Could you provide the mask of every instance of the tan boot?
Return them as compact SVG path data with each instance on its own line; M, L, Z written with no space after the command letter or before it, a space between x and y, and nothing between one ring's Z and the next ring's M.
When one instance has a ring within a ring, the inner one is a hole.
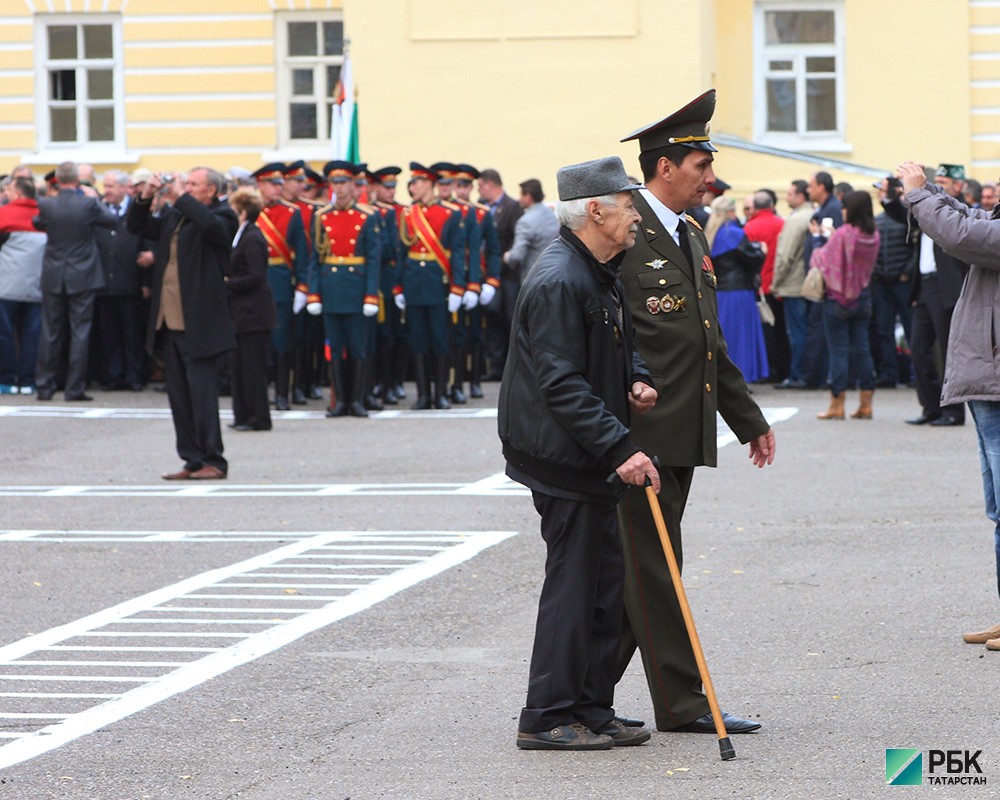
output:
M998 624L982 631L967 633L963 635L963 639L966 643L977 644L984 644L991 640L1000 638L1000 622Z
M843 420L845 417L845 404L846 392L842 392L837 395L831 395L830 405L826 412L817 415L817 419L838 419Z
M874 390L860 390L860 403L858 409L850 415L852 419L872 419L872 403Z

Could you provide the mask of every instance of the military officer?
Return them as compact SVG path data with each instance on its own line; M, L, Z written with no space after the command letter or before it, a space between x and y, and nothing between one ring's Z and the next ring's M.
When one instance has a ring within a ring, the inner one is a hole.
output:
M410 162L411 180L408 187L414 202L404 212L398 223L402 267L393 290L395 303L400 310L405 310L407 330L417 381L418 397L413 409L427 409L432 405L427 360L428 354L434 357L435 392L433 406L442 410L450 407L447 395L449 318L461 308L467 282L466 239L462 215L456 207L444 204L435 197L435 184L439 178L438 173L416 162Z
M277 305L278 325L272 333L272 349L275 355L275 406L277 410L289 410L289 388L294 338L293 316L306 304L306 273L308 250L302 216L297 206L283 198L285 164L271 162L252 173L265 206L256 223L268 244L269 256L268 279Z
M374 393L375 377L379 368L377 361L378 355L377 338L379 314L364 319L365 337L365 366L363 376L363 404L369 410L384 410L384 404L380 395ZM373 211L381 213L370 201L368 167L367 163L355 163L357 173L352 182L354 201L360 206L365 205ZM385 234L384 219L379 220L380 235L380 249L379 282L381 282L382 263L385 246Z
M330 417L347 416L368 417L368 412L363 403L365 344L365 318L373 317L378 311L378 274L381 255L381 217L376 209L355 202L353 182L359 171L358 166L346 161L335 160L327 163L323 169L334 190L333 202L315 213L313 223L313 252L310 263L310 312L321 310L331 355L330 368L334 397L327 412ZM348 393L343 361L345 349L350 377L350 389Z
M474 398L483 398L481 382L484 365L484 307L491 303L500 285L501 256L496 227L489 206L471 201L472 182L479 178L479 171L473 166L459 163L456 167L454 190L455 202L466 209L466 224L470 231L476 231L468 236L469 289L479 293L479 304L459 314L465 318L464 330L466 346L460 353L456 365L455 381L457 390L461 395L467 362L471 368L469 374L470 396Z
M404 338L402 313L391 300L393 288L396 282L399 260L398 218L402 215L404 206L395 201L395 192L401 168L397 166L389 166L369 172L369 189L375 199L373 204L382 215L383 249L380 273L380 317L377 336L378 393L385 404L396 405L406 396L401 387L405 372L407 350Z
M636 345L655 380L658 399L650 413L633 419L632 436L644 452L659 455L662 491L657 495L679 565L682 561L681 522L695 466L717 466L716 412L721 414L741 442L749 443L751 460L759 467L772 463L775 446L773 433L747 389L743 376L730 359L719 325L715 274L703 230L683 210L699 204L714 179L709 123L716 103L713 89L663 119L639 129L621 141L639 140L644 187L632 193L642 221L635 246L628 251L622 264L622 279L634 324ZM638 645L652 698L657 730L715 732L697 668L645 494L629 491L618 509L626 569L625 601L627 609L619 667L623 674ZM725 713L725 726L730 733L754 731L760 724Z

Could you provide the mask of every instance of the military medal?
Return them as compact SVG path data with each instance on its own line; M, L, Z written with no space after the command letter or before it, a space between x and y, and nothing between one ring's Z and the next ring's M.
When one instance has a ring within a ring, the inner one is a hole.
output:
M656 270L663 269L667 262L664 259L658 258L644 264Z
M663 313L669 313L673 311L675 307L674 299L669 295L665 295L659 302L660 307Z
M654 296L646 298L646 306L648 311L652 314L658 314L660 310L660 299Z
M713 288L717 286L717 278L715 274L713 264L709 256L705 255L702 262L702 269L705 274L706 282Z

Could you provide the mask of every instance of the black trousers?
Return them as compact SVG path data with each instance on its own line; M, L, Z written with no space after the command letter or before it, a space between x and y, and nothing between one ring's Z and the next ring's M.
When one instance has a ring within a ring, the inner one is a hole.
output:
M36 375L36 386L40 394L55 391L63 348L65 329L69 330L69 351L65 387L65 399L79 397L85 390L95 295L94 291L70 295L60 292L56 293L44 292L42 302L42 316Z
M519 731L535 734L578 721L595 731L611 721L622 613L622 586L623 568L615 506L562 499L533 491L533 501L541 519L541 534L547 546L545 576L539 603L526 704L520 714Z
M267 378L267 367L270 348L270 331L252 331L236 335L237 348L232 355L231 380L232 408L236 425L247 425L257 430L270 430L272 426L269 409Z
M123 388L143 383L144 357L144 341L143 306L141 294L121 296L101 296L97 298L97 316L101 347L101 366L98 372L98 379L113 388Z
M618 679L626 671L637 647L641 654L658 730L668 730L690 722L709 712L708 702L703 692L700 675L646 495L642 490L628 489L618 509L625 565L625 617L618 660ZM694 472L693 467L664 467L659 470L662 485L658 500L679 567L683 566L681 522Z
M190 356L185 333L164 329L163 344L167 392L175 430L177 453L185 463L185 469L195 471L204 466L213 466L227 473L228 465L223 455L223 446L219 413L218 357L194 358Z
M942 376L938 371L935 355L935 343L939 344L943 366L946 357L950 325L953 309L946 309L941 299L936 276L921 275L920 297L912 311L911 324L912 335L911 352L918 399L921 404L924 415L934 417L944 412L964 422L964 403L941 407Z

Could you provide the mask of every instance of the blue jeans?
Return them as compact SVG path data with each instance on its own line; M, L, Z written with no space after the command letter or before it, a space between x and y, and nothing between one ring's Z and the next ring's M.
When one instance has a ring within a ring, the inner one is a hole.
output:
M998 504L1000 496L1000 401L970 400L968 404L976 426L983 484L986 515L995 525L994 536L998 591L1000 595L1000 513L998 513Z
M41 324L41 304L8 300L0 300L0 384L15 385L26 387L34 385Z
M802 380L802 360L805 347L807 327L807 299L800 297L788 297L782 299L784 310L785 324L790 351L789 380Z
M859 387L863 390L874 390L874 371L869 341L869 322L871 315L871 296L866 288L852 308L845 308L832 299L823 300L823 323L829 354L829 382L831 393L837 396L847 388L849 371L856 376Z

